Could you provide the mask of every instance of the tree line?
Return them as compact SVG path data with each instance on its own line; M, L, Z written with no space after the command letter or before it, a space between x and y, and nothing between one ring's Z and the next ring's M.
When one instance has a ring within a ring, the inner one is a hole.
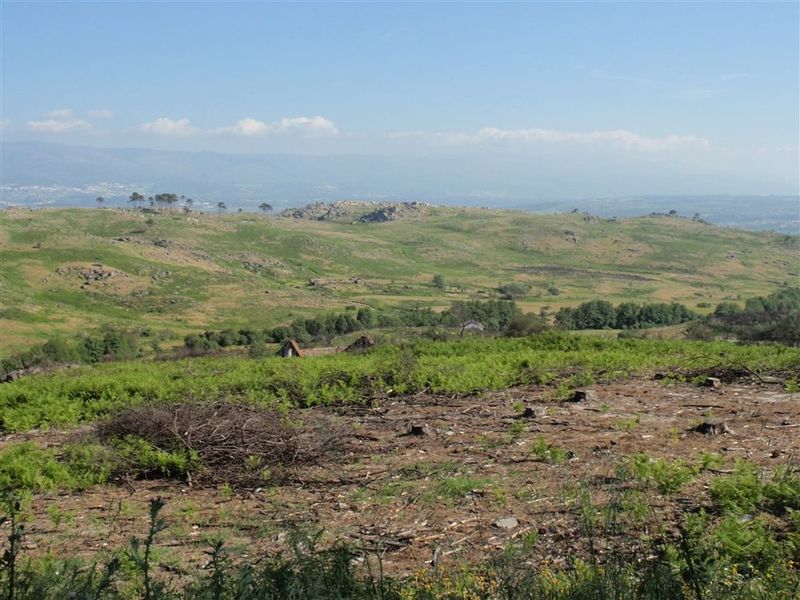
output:
M294 320L289 323L266 329L251 328L212 330L186 336L182 353L190 355L208 354L230 346L244 346L257 350L269 343L281 343L291 338L303 343L330 342L334 337L368 329L386 329L403 327L458 328L468 321L478 321L490 333L512 336L524 336L539 333L552 327L543 314L523 313L512 300L454 301L447 310L437 312L429 308L372 309L367 307ZM604 300L593 300L572 308L562 308L555 314L555 327L562 329L635 329L692 322L687 331L689 337L697 339L713 339L717 337L732 337L744 341L773 341L789 345L800 345L800 288L785 288L768 295L748 299L743 306L732 302L721 302L710 315L702 318L680 303L622 303L616 306ZM107 326L94 332L77 334L71 337L56 336L37 346L0 360L0 375L41 366L69 364L92 364L106 361L134 359L145 355L147 344L153 352L161 352L159 342L175 335L170 332L157 332L144 328L130 330Z
M593 329L636 329L681 324L697 319L698 315L681 303L648 303L640 304L629 302L621 303L615 307L612 303L602 300L593 300L581 304L576 308L568 307L562 308L555 314L555 321L558 326L564 329L574 330Z
M128 360L139 357L142 353L141 348L141 337L151 338L154 346L158 344L159 335L146 329L130 330L112 327L104 327L95 332L79 334L71 337L55 336L40 345L0 360L0 371L4 376L10 372L48 365L81 364L92 364L100 362L118 360Z
M504 332L514 320L521 317L522 313L514 302L495 300L483 301L454 301L448 309L442 312L436 312L429 308L378 310L366 307L349 311L296 319L288 324L262 330L240 329L211 330L185 337L184 346L190 355L206 354L229 346L257 346L268 343L281 343L291 339L305 343L325 341L329 342L334 337L367 329L384 329L402 327L459 327L465 322L471 320L479 321L487 331Z
M758 296L746 300L744 307L734 302L725 302L718 304L712 314L692 326L688 332L691 337L698 339L709 339L720 336L733 337L742 341L774 341L790 345L800 345L800 287L786 287L766 296Z

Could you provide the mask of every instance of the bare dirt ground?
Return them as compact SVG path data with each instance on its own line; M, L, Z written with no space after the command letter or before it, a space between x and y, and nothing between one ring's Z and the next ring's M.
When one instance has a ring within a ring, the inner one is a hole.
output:
M124 546L132 536L143 536L147 528L147 501L158 494L168 501L163 513L170 527L158 536L158 560L165 569L188 573L208 563L208 541L221 537L232 555L251 560L267 551L291 549L295 533L324 531L319 542L346 541L381 553L385 572L399 575L427 567L435 554L442 561L478 561L504 548L512 541L532 540L541 560L558 566L587 550L580 516L587 492L596 503L621 502L639 515L620 536L594 540L597 552L634 551L636 537L668 535L682 511L699 509L706 503L708 478L729 471L737 459L748 459L770 474L780 465L796 464L800 452L800 395L784 393L782 386L748 382L724 384L718 389L639 379L591 386L597 396L581 403L545 401L551 391L541 387L524 387L466 397L420 395L385 399L373 407L311 408L290 415L307 423L323 416L348 433L344 452L331 461L293 471L291 483L243 491L226 487L200 488L169 481L134 481L98 487L76 494L40 495L34 499L26 537L29 555L87 556ZM703 452L719 453L723 461L700 474L676 494L661 495L654 489L619 477L618 467L641 451L655 458L679 459L697 465ZM703 421L725 420L731 432L708 436L691 430ZM23 436L54 446L69 434L52 432ZM556 448L550 461L542 451L548 444ZM521 417L523 406L532 409L528 418ZM415 425L421 434L408 434Z

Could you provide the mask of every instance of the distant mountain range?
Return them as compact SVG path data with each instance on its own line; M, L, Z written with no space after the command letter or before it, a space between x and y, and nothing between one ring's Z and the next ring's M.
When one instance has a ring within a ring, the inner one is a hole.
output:
M510 207L537 212L561 212L576 209L603 216L630 216L673 210L684 216L698 214L704 219L719 225L755 229L769 229L789 233L800 233L800 196L682 195L658 195L594 198L568 179L551 172L547 163L531 164L511 161L501 164L484 164L468 157L450 158L341 155L255 155L155 150L135 148L115 149L33 142L3 142L2 147L2 186L0 190L0 206L15 205L40 206L92 206L100 195L111 205L124 203L133 190L148 195L169 190L194 199L196 208L210 207L223 200L232 209L254 210L264 200L279 209L311 202L342 200L418 200L437 204ZM598 189L607 189L607 175L588 173L598 181Z

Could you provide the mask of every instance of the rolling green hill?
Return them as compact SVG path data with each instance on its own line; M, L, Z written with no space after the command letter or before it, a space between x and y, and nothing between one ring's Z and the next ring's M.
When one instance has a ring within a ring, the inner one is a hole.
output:
M442 307L457 299L498 297L497 285L514 281L530 284L530 292L517 300L524 310L553 309L591 299L677 301L702 312L721 300L767 293L784 284L798 284L798 237L725 229L681 218L657 216L620 220L602 219L581 214L537 215L506 211L449 208L415 205L390 222L360 223L357 208L328 220L247 214L154 214L114 209L6 210L0 218L0 321L3 355L59 332L76 332L106 323L167 328L181 335L208 327L273 326L300 315L357 305L382 306L405 304ZM442 274L448 286L439 290L430 282L434 274Z

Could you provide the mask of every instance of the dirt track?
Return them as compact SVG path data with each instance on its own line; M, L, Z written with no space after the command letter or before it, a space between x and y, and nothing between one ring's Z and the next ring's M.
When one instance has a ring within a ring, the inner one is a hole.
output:
M512 540L534 539L539 558L559 565L586 550L586 538L580 531L581 495L589 492L598 504L626 498L648 508L628 534L594 540L600 553L635 548L635 535L669 533L678 513L702 506L706 501L705 484L710 476L729 470L736 459L749 459L770 473L778 466L796 462L800 454L800 395L785 393L780 386L750 383L724 384L718 389L640 380L591 386L598 398L576 403L543 401L549 390L530 386L464 398L422 395L389 399L372 408L312 408L292 415L307 422L324 415L350 433L344 441L348 451L333 461L296 471L294 483L232 494L229 489L191 488L176 482L140 481L100 487L81 493L36 497L26 539L32 554L89 555L103 548L120 548L134 535L142 536L146 530L147 500L158 494L169 501L163 512L171 527L159 536L159 560L165 567L191 570L207 563L208 540L221 535L232 555L252 558L263 551L290 547L293 532L326 531L320 541L344 540L381 551L386 572L403 573L427 567L434 553L443 560L477 560L505 547ZM633 490L631 482L619 478L617 467L636 452L697 464L701 452L718 452L724 462L703 473L676 494L662 496L653 488L637 488L639 496L624 495ZM732 431L722 435L704 435L690 430L705 420L725 420ZM546 443L563 451L563 462L545 461L531 450ZM32 438L53 445L66 436L50 433ZM496 526L497 519L514 516L518 525L506 529ZM522 406L533 408L534 417L519 418ZM422 435L407 435L412 424L422 427Z

